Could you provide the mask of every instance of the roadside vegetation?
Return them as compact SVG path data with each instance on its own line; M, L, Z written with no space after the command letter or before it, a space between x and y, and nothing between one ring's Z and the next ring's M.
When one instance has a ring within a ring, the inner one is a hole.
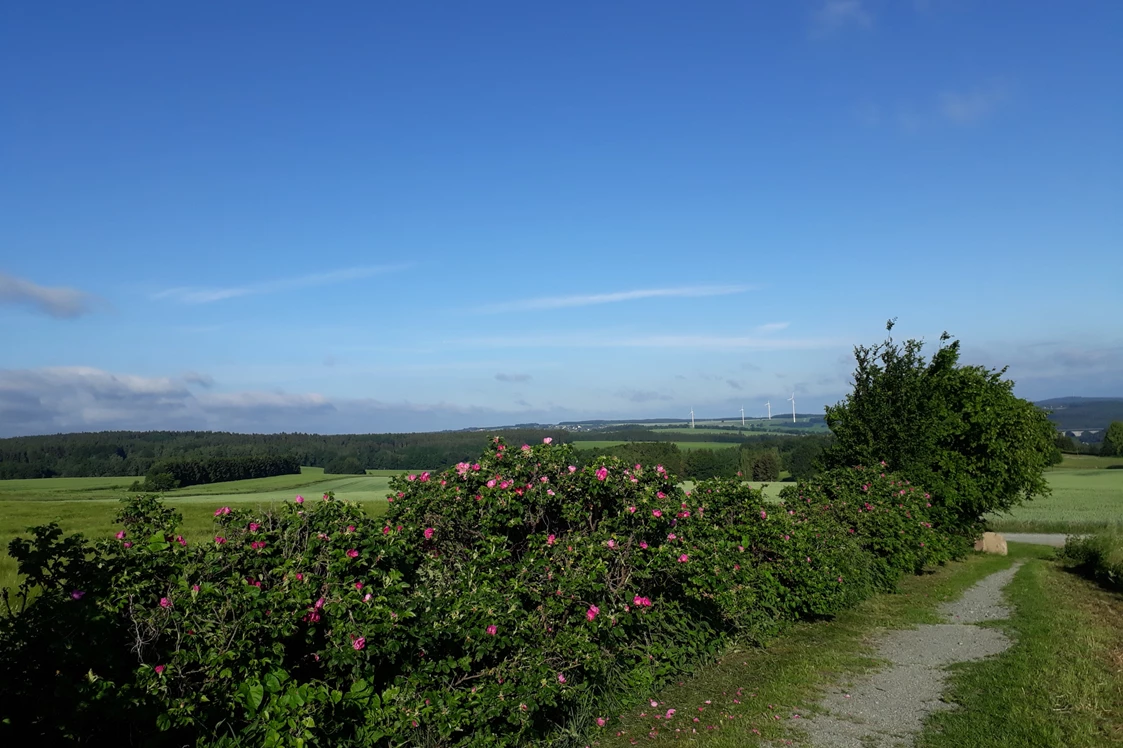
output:
M257 493L223 493L222 483L128 499L119 509L114 535L92 542L49 523L8 544L20 576L0 615L0 728L22 741L165 745L582 745L619 738L668 738L667 719L683 734L719 714L705 732L747 739L784 733L779 706L798 708L827 673L865 665L859 632L930 616L932 602L1011 560L970 556L971 543L986 526L986 516L1047 493L1046 468L1062 460L1044 413L1014 395L1002 372L958 364L958 344L945 337L929 361L916 341L857 348L854 392L827 413L833 436L766 437L729 449L681 450L670 442L636 442L583 451L547 436L519 447L494 437L484 451L449 468L389 479L389 500L371 508L318 489L333 481L342 489L388 479L369 475L281 475ZM309 499L273 500L313 476L324 480L299 489ZM679 464L719 477L680 482ZM689 721L677 706L705 694ZM781 488L767 498L753 483ZM642 700L661 712L631 711ZM798 480L777 485L781 471Z

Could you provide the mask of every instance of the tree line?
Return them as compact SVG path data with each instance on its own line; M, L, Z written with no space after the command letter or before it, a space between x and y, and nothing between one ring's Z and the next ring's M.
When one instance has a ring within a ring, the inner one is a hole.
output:
M143 483L138 482L132 487L136 490L160 491L189 486L290 474L300 474L301 463L293 456L256 455L236 457L183 458L159 461L150 468Z
M300 465L337 469L341 472L361 472L366 469L405 470L438 470L481 453L489 435L482 431L323 435L295 433L269 434L243 434L224 432L116 431L7 438L0 440L0 479L57 477L146 476L158 462L181 459L202 460L221 457L292 458ZM568 441L566 430L514 429L502 432L511 443L536 443L548 436L557 441Z
M701 480L713 477L730 478L738 475L757 482L770 482L780 480L781 472L787 472L795 480L811 478L818 472L818 461L821 454L832 442L830 435L807 435L798 437L758 437L752 440L740 440L739 446L727 448L684 450L672 443L662 441L636 442L578 452L582 466L595 462L603 456L618 457L632 464L662 464L671 472L685 479Z

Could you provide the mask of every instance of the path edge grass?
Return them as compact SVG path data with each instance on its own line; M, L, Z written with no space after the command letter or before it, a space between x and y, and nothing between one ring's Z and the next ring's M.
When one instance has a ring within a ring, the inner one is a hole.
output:
M940 604L960 597L967 589L990 574L1006 569L1019 559L1041 553L1035 548L1012 543L1010 556L971 554L965 559L901 581L896 591L876 595L830 620L795 623L763 646L733 645L716 661L700 666L689 676L651 696L658 706L651 708L648 701L621 714L611 716L605 729L589 733L589 739L604 747L632 745L637 738L648 744L685 741L720 748L726 746L761 745L768 741L799 739L804 735L797 727L802 716L812 714L823 692L832 684L863 673L880 664L872 657L877 632L942 622L936 611ZM671 720L664 719L668 708L676 711Z

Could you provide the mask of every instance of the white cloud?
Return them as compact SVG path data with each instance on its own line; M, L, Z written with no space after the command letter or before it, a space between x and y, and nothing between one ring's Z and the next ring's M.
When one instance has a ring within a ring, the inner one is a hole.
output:
M835 33L847 27L854 26L862 28L870 28L873 23L873 14L865 8L861 0L827 0L812 13L812 33L817 36L823 36Z
M269 294L328 285L372 277L378 275L405 270L409 265L356 267L289 278L278 279L240 286L207 288L193 287L179 287L162 290L152 295L153 300L169 299L183 303L194 304L204 304L239 297Z
M29 307L36 311L58 319L69 319L78 317L91 312L97 301L91 294L73 288L42 286L27 280L0 272L0 304L21 305Z
M60 367L0 371L0 437L63 432L111 430L223 430L260 433L287 431L326 433L358 433L433 430L537 421L552 422L590 415L564 408L505 410L442 402L427 404L383 402L372 398L347 399L332 398L316 393L295 393L259 391L227 392L192 392L184 379L120 374L89 367Z
M546 297L533 298L485 306L477 310L485 313L566 308L615 303L652 298L666 298L670 297L687 298L727 295L740 293L750 290L751 286L739 285L702 285L656 289L645 289L595 294Z
M758 333L767 333L785 330L790 326L790 322L776 322L774 323L768 323L760 325L755 328Z
M965 91L944 91L939 98L941 115L953 124L964 125L973 124L987 118L1003 105L1010 98L1006 87L997 82Z

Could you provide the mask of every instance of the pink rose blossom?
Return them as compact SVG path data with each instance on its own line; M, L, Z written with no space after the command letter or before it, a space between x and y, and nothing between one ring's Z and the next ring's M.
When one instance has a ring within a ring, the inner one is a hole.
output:
M428 540L432 538L435 531L433 527L428 527L424 530L423 534L426 540Z
M495 636L497 633L497 626L493 624L494 625L489 625L486 629L486 633L491 636Z
M586 617L589 622L593 621L600 611L598 607L593 605L588 608L586 613Z
M357 651L362 650L365 646L365 637L359 637L353 641L352 645L353 649Z
M493 479L489 479L486 484L488 488L494 488L497 482Z
M159 602L160 606L164 608L167 608L171 606L170 600L166 597L162 597Z
M557 679L560 684L564 684L566 683L566 679L564 675L565 674L559 673L557 675Z
M602 717L598 717L596 720L597 725L600 727L604 727L606 724L606 720Z
M607 543L608 548L615 548L616 544L614 540L610 539Z
M552 441L553 441L551 437L546 437L543 439L543 443L548 445L552 443Z
M652 515L657 518L660 518L662 515L662 511L657 509L652 511Z
M166 667L163 665L158 665L154 667L154 670L157 675L162 675L165 671Z
M186 547L187 543L185 539L184 539L182 535L177 535L176 538L176 542L181 545L181 546Z
M575 466L571 465L569 466L568 467L568 472L570 473L574 473L577 469Z
M75 600L81 599L85 594L85 592L80 590L75 590L70 593L71 598Z
M597 480L602 481L606 480L608 473L607 468L602 467L595 471L595 476Z
M359 553L356 549L349 549L346 553L347 557L354 558L358 557Z
M647 549L648 545L645 540L640 542L640 547L643 549Z
M215 543L220 545L225 543L226 541L225 537L220 536L216 536L215 539Z
M127 549L127 548L131 548L132 544L131 542L127 541L123 542L123 547Z
M296 504L303 504L304 502L304 497L300 495L297 495L294 500Z
M547 545L550 546L554 545L555 541L556 541L556 537L554 534L550 534L547 538Z
M686 563L689 559L687 554L683 554L678 557L678 562L682 563Z
M667 539L671 541L675 540L677 536L673 533L669 533L671 534L668 534Z
M124 539L126 537L126 533L123 529L117 533L115 537L120 540Z

